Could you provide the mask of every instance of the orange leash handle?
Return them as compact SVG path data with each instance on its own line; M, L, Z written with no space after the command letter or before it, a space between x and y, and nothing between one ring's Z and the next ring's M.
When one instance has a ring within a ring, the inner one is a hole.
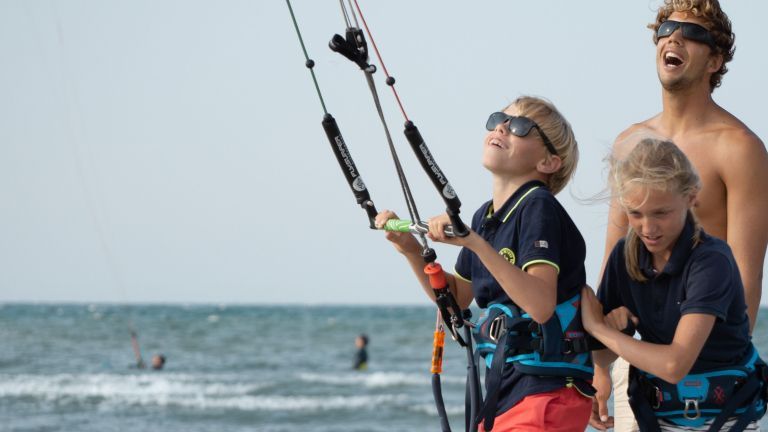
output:
M442 371L442 362L443 358L444 346L445 333L442 329L434 331L432 360L431 373L436 374L440 374Z
M429 278L430 285L433 290L444 290L448 288L448 286L445 274L440 264L436 262L432 262L427 264L424 268L424 272Z

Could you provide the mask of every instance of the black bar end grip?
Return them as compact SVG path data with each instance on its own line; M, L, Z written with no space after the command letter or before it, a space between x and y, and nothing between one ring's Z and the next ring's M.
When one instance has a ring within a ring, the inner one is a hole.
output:
M598 350L606 349L607 347L601 342L592 336L587 334L587 340L589 348L593 351ZM632 321L628 320L627 326L620 332L633 337L636 331L636 327Z
M370 195L360 175L342 136L335 119L331 114L326 114L323 118L322 125L338 163L356 199L356 201L366 212L368 216L371 229L375 229L374 219L378 212L371 200Z
M373 203L370 199L360 204L362 208L366 211L369 221L369 228L373 230L379 229L375 226L375 219L378 213Z
M453 228L453 232L456 237L466 237L469 233L469 231L459 216L459 210L454 211L448 207L447 212L451 221L451 224Z
M447 179L435 161L431 153L425 143L418 129L411 121L406 121L404 129L404 133L422 167L430 178L433 184L437 189L443 198L449 210L458 214L461 203Z

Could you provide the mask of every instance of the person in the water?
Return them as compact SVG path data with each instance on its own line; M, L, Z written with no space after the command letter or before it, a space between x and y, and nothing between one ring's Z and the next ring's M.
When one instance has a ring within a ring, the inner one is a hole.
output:
M369 340L367 334L361 334L356 337L355 342L357 349L354 360L353 369L358 370L366 370L368 360L367 347Z
M141 355L137 336L135 332L131 330L131 342L132 346L136 359L135 367L141 369L145 369L146 365ZM150 365L152 369L157 370L162 370L164 366L166 361L166 357L162 354L153 354Z
M162 354L155 354L152 358L151 363L151 367L155 370L159 370L163 369L164 366L166 361L166 357Z

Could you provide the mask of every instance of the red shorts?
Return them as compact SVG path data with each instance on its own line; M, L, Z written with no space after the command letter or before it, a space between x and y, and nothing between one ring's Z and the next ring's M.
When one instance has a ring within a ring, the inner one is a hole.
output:
M554 432L583 432L587 427L592 408L592 399L584 396L574 389L565 387L555 391L530 395L526 397L510 409L495 418L494 426L492 432L522 431L527 432L541 431ZM482 421L479 428L479 432L485 432Z

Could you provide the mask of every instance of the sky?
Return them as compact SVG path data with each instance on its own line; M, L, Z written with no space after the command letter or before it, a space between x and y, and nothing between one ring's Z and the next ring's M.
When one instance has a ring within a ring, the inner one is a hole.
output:
M336 163L320 124L323 113L284 1L0 0L0 302L126 302L316 304L428 304L405 262L383 238L383 233L370 230ZM360 5L405 107L461 200L465 221L491 196L490 177L479 161L486 117L521 95L543 96L552 101L572 124L582 153L574 180L558 196L586 238L588 283L596 285L604 248L607 202L593 199L604 190L606 172L603 160L618 132L661 111L661 102L650 29L659 1L460 1L360 0ZM387 146L363 73L352 63L327 48L329 39L346 29L338 1L293 0L293 7L329 111L334 116L378 209L408 214ZM736 33L736 55L714 99L765 140L768 132L763 103L768 99L768 61L760 28L768 10L767 1L723 1ZM445 205L417 163L402 134L403 120L380 67L375 77L384 110L422 218L443 213ZM435 244L439 262L451 270L459 249Z

